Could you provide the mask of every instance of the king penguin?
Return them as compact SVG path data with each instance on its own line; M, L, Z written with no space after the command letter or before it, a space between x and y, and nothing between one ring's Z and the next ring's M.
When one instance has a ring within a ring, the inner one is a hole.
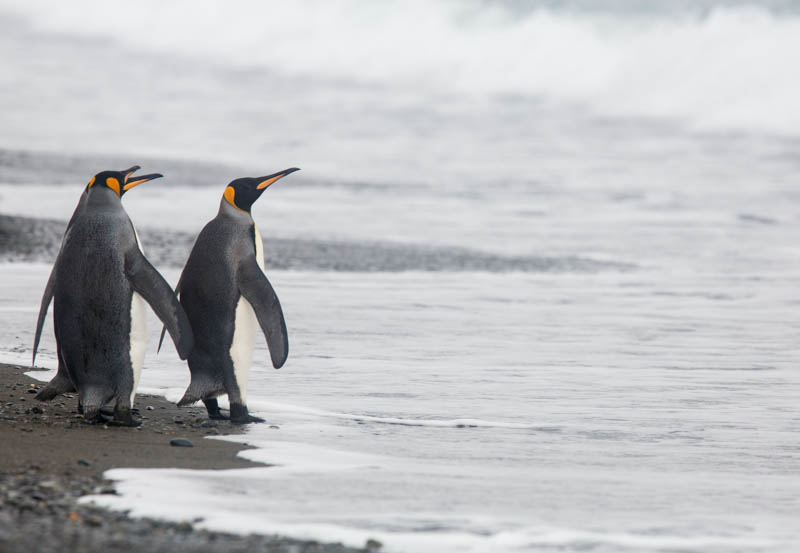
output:
M100 408L111 400L114 404L113 425L137 425L131 413L143 361L146 342L145 302L150 305L169 331L181 358L186 359L193 344L193 334L187 317L170 286L143 255L137 232L120 202L124 193L142 183L163 176L154 174L132 177L138 166L122 171L103 171L92 178L83 193L68 226L42 299L34 346L34 357L42 325L50 300L54 303L54 330L56 338L59 368L55 377L36 397L47 401L60 393L78 391L79 407L87 420L101 420Z
M211 419L227 418L220 411L216 397L227 393L230 405L230 420L235 423L264 422L259 418L249 415L246 403L246 393L257 325L261 327L267 342L273 366L280 369L288 355L287 329L278 297L264 273L264 259L262 239L251 215L252 205L271 184L299 169L291 168L264 177L235 179L225 188L217 216L206 225L197 238L176 289L195 334L195 346L188 359L191 376L190 385L177 405L182 406L203 400Z
M84 187L72 216L69 221L62 239L61 246L50 274L41 300L34 340L31 367L35 367L35 361L46 315L53 297L53 291L55 286L56 270L59 264L59 259L67 236L74 221L83 210L90 186L95 181L92 181ZM36 399L47 401L62 393L75 392L75 388L67 374L60 357L58 354L58 368L56 376L43 391L36 395ZM139 170L140 166L134 166L121 172L129 175Z

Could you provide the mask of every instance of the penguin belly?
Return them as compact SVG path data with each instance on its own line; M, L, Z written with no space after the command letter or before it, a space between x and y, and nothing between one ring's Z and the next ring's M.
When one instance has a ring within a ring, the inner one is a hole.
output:
M131 317L130 338L130 359L133 372L133 387L130 398L130 406L133 407L135 397L139 382L147 345L146 312L146 302L138 293L133 292L131 300L131 304L130 313Z
M136 393L140 379L141 371L143 365L147 344L146 313L146 301L138 293L134 291L131 298L131 306L130 310L131 320L129 345L130 349L130 359L133 372L133 387L130 398L130 407L133 408ZM140 239L137 230L133 227L135 237L138 248L144 254Z
M242 402L246 402L247 385L251 366L256 333L259 325L253 307L243 296L238 300L235 312L234 330L232 343L229 351L233 364L234 376L240 391Z
M246 404L246 394L254 347L256 333L260 329L253 306L241 295L236 305L233 339L229 353L233 362L234 374L242 398L242 402ZM258 265L263 272L264 266L264 256L262 239L258 227L254 223L254 235L256 259Z

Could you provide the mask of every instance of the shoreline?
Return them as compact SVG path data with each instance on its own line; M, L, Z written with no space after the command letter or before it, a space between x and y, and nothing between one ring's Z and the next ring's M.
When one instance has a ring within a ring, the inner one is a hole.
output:
M0 458L0 551L11 553L36 550L43 553L78 550L89 553L117 550L147 553L157 552L266 551L273 553L341 553L374 552L378 547L361 549L277 536L250 535L246 536L195 529L192 522L173 523L158 520L132 518L123 513L77 502L80 497L92 494L115 494L114 483L103 478L105 471L114 468L176 468L217 470L265 466L238 457L238 452L250 448L245 444L203 438L223 434L243 434L246 428L228 422L208 420L203 407L179 407L158 396L138 395L135 402L144 423L139 428L123 428L87 423L77 412L77 399L73 393L45 403L34 400L35 391L46 384L24 375L35 369L0 362L0 439L4 446ZM191 447L170 445L170 441L179 438L189 440Z

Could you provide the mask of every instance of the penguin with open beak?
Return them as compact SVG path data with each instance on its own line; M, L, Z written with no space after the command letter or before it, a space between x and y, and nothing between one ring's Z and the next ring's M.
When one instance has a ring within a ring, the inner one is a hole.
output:
M135 166L123 171L103 171L92 177L81 196L62 240L62 244L43 295L34 342L34 359L47 309L52 298L54 305L54 324L59 366L56 376L36 397L45 402L64 392L78 391L80 408L87 420L102 420L101 407L110 402L114 403L113 424L131 426L138 424L131 414L146 348L145 304L149 304L169 331L181 358L187 358L193 344L193 334L187 317L170 286L143 255L137 232L121 203L122 196L137 185L163 176L159 174L132 176L140 167Z

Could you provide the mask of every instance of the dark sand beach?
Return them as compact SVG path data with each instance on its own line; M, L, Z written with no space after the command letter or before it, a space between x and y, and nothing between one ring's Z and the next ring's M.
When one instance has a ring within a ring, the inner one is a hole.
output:
M376 547L361 549L274 536L242 536L194 529L196 521L177 523L132 518L127 515L77 503L79 497L90 494L115 493L113 483L104 479L103 474L108 469L126 467L154 468L227 469L259 466L236 456L246 446L225 441L204 439L213 435L242 433L244 428L222 421L208 421L201 407L180 408L160 397L141 395L135 400L144 424L137 428L119 428L87 423L77 412L77 398L62 396L48 403L37 402L33 397L43 383L24 375L30 368L0 363L0 441L3 445L0 457L0 550L4 553L27 552L103 552L112 550L153 553L158 552L265 551L277 553L348 553L358 551L375 551ZM188 440L192 447L170 445L176 439Z

